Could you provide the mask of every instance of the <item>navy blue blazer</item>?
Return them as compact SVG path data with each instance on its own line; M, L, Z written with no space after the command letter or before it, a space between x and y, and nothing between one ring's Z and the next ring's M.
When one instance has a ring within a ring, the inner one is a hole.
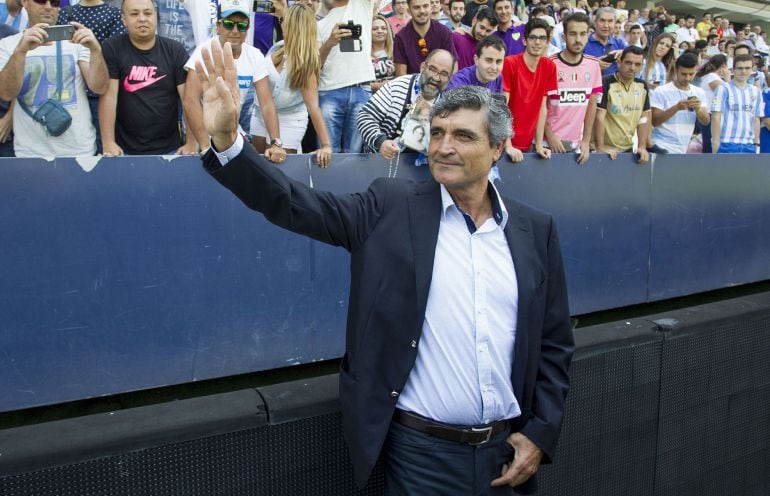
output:
M239 156L222 168L211 150L203 158L206 170L252 209L261 212L271 223L323 242L344 247L351 255L351 277L345 353L340 369L340 397L344 431L358 485L364 486L379 456L399 397L416 359L432 275L441 211L440 185L433 181L419 183L396 179L377 178L365 192L339 196L313 189L289 178L247 144ZM514 426L543 450L546 464L553 456L561 427L566 395L569 387L568 368L574 348L562 262L556 230L551 217L515 201L503 199L509 215L505 231L516 271L519 297L512 385L522 413Z

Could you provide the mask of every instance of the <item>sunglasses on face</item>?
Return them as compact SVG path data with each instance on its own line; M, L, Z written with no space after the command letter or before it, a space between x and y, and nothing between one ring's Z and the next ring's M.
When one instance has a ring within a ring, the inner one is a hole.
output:
M40 5L44 5L50 1L51 6L55 8L60 6L60 0L32 0L36 3Z
M229 20L222 20L221 23L225 30L231 31L236 27L239 32L243 33L247 32L249 27L249 23L244 21L240 22L237 22ZM61 0L55 0L57 3Z

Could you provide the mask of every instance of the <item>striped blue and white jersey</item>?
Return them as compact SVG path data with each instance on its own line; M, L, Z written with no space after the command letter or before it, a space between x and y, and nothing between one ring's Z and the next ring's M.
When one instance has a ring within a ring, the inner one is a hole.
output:
M747 85L741 89L732 82L720 85L715 91L711 104L711 112L722 112L720 143L754 144L759 138L754 135L754 119L763 115L763 101L759 91L755 86Z

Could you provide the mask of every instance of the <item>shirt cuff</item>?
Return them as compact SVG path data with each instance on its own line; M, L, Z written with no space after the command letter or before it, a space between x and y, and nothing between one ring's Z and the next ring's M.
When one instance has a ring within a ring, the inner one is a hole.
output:
M227 149L223 151L219 151L213 146L213 142L210 141L211 150L213 151L222 166L224 166L230 161L240 154L243 149L244 145L244 139L240 133L236 133L237 135L235 142Z

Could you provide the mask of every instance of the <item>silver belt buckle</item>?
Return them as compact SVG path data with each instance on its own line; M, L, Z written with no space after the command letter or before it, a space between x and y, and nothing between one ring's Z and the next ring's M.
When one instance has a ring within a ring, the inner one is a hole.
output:
M468 445L479 445L487 443L491 437L493 426L487 426L489 427L477 428L471 428L470 430L475 433L476 432L482 432L487 434L484 439L478 442L473 443L469 442Z

